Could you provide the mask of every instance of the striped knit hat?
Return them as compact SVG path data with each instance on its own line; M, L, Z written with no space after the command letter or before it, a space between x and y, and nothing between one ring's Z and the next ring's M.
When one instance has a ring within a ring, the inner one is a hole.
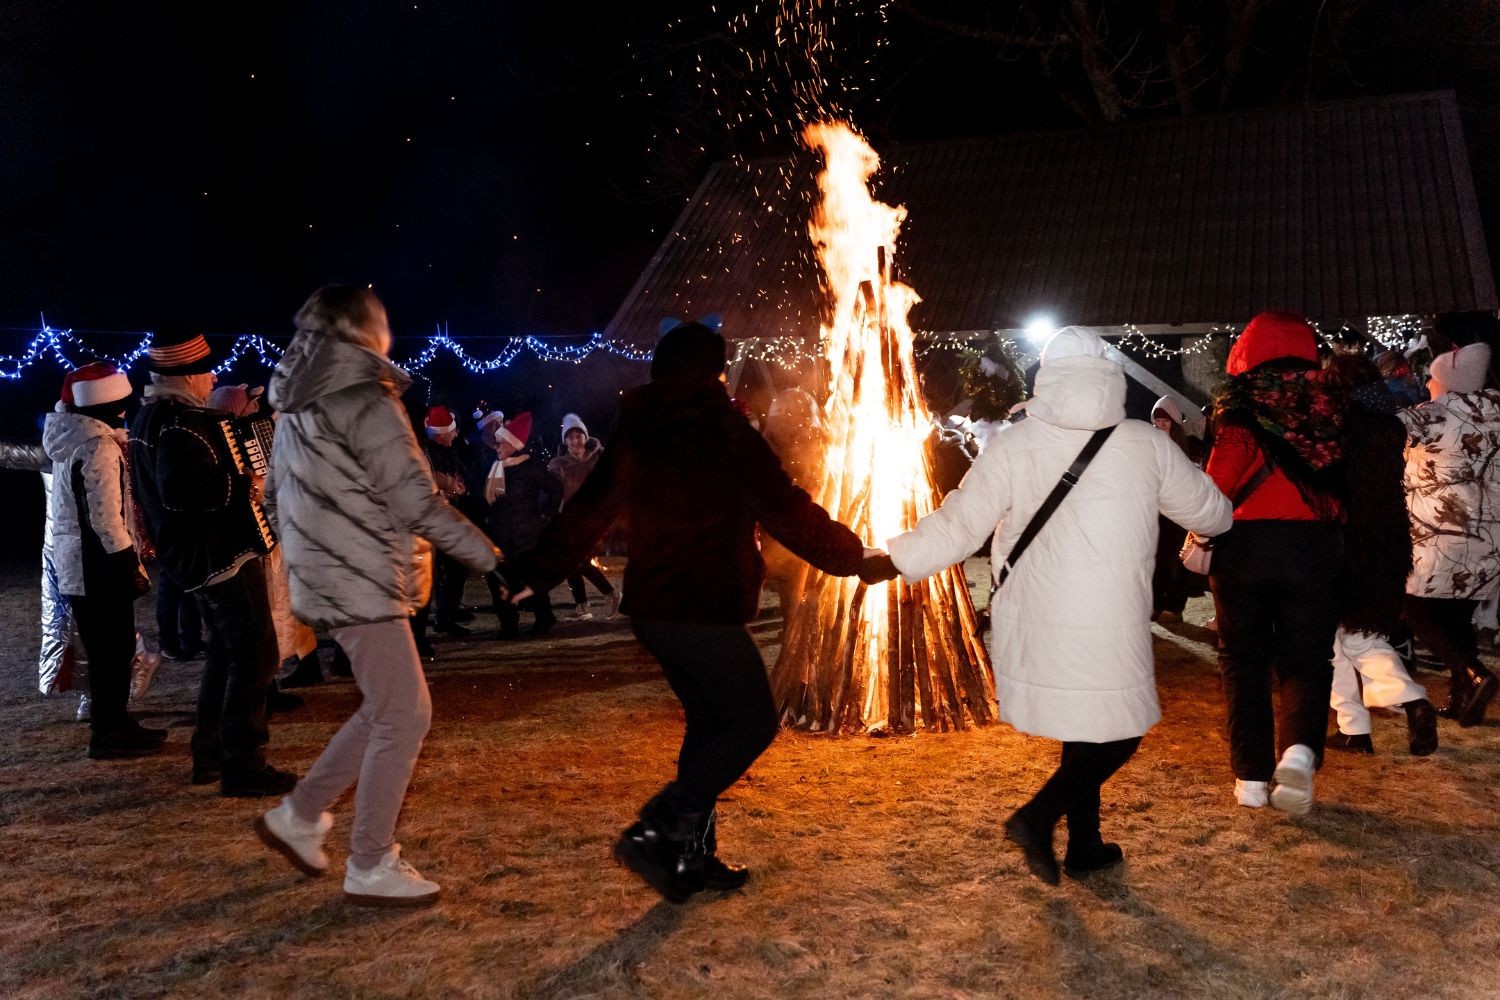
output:
M203 335L183 328L165 330L154 335L148 350L149 370L154 373L165 375L182 375L203 374L211 372L216 365L211 349Z

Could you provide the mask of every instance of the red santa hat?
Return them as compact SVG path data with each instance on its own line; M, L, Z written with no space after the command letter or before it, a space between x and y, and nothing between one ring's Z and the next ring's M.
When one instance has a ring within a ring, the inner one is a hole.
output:
M446 406L439 404L431 406L424 421L427 437L432 438L457 431L456 419Z
M495 436L497 441L507 441L517 450L524 448L531 431L532 416L528 411L519 414L496 429Z
M132 390L127 376L112 364L105 362L94 362L69 372L64 379L60 400L66 404L79 407L91 407L117 402L122 402L130 397Z

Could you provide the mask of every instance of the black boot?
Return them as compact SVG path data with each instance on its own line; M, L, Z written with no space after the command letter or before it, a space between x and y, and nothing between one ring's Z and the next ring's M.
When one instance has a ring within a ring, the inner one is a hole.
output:
M1367 734L1357 734L1351 735L1336 731L1328 735L1325 740L1326 749L1367 755L1371 755L1375 753L1371 736Z
M1415 756L1424 756L1432 754L1438 747L1437 712L1426 698L1412 701L1404 704L1408 724L1409 752Z
M1123 862L1123 851L1117 844L1104 842L1075 848L1071 839L1063 861L1063 871L1073 878L1079 878L1114 866Z
M531 601L531 608L536 618L531 633L532 637L539 637L550 631L556 625L557 619L548 598L537 594Z
M414 634L414 640L416 648L422 661L430 663L435 661L436 657L435 650L430 641L425 634Z
M292 671L279 682L280 687L285 690L319 685L325 682L317 650L315 647L311 652L301 657Z
M350 678L354 676L349 658L343 649L335 642L333 657L330 664L329 673L332 677Z
M98 760L125 759L150 755L159 752L166 743L167 731L142 727L133 719L126 717L125 721L118 727L107 732L92 732L87 751L88 758Z
M496 638L503 640L516 640L520 638L519 621L519 612L516 607L507 601L497 600L494 609L499 625Z
M1040 828L1029 819L1023 808L1012 814L1005 822L1003 827L1006 838L1017 845L1022 851L1028 868L1037 878L1050 885L1059 885L1060 873L1053 847L1053 831L1052 827Z
M1482 723L1488 705L1500 687L1500 679L1484 667L1477 664L1466 669L1466 689L1464 701L1458 707L1455 716L1461 727L1468 728Z
M670 902L681 903L705 888L704 867L704 839L696 834L705 820L705 813L684 812L673 785L669 785L642 808L639 820L623 832L615 848L615 857Z
M708 812L697 833L703 844L703 876L705 888L720 891L731 891L741 889L749 879L749 869L741 864L725 862L717 856L716 809Z

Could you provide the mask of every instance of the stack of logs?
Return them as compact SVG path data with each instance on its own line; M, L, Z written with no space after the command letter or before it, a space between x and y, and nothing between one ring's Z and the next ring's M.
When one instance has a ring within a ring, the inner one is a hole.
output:
M993 686L987 653L978 632L977 618L961 565L910 585L898 579L873 589L853 578L832 577L804 566L793 592L801 595L789 609L781 652L771 676L783 724L826 733L890 732L907 734L919 727L944 732L993 722ZM883 366L887 413L899 414L919 405L910 343L903 345L888 320L882 290L887 284L886 256L881 254L881 283L863 282L856 324L873 324L879 329L879 355L864 349L867 337L849 336L845 356L829 358L834 377L828 411L831 434L828 453L846 460L826 463L816 498L832 515L866 539L882 545L888 530L876 535L870 522L871 481L856 481L857 462L848 460L858 429L854 427L864 364ZM941 503L933 481L930 436L912 456L887 456L865 468L904 465L902 531ZM881 617L870 599L884 602L884 628L871 628L866 620Z

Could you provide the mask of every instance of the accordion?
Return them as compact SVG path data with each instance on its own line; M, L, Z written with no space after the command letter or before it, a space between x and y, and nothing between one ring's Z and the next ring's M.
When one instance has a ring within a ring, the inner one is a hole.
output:
M235 419L222 419L218 422L226 451L237 473L247 479L263 478L268 473L274 435L274 422L265 416ZM261 505L252 491L246 489L244 508L234 513L245 520L245 525L258 537L262 554L268 554L276 543L275 535Z

